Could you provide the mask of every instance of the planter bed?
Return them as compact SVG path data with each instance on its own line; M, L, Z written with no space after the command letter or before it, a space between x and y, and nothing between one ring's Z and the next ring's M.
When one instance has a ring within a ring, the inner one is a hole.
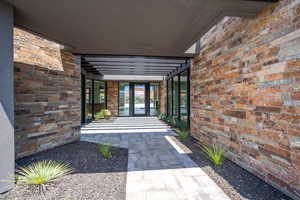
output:
M98 144L86 142L77 142L65 145L54 149L39 153L33 156L16 161L18 166L25 166L31 163L42 160L52 160L69 162L75 170L73 174L65 176L62 180L48 185L45 194L47 200L54 200L58 199L69 200L85 200L89 199L94 200L125 200L126 196L126 178L127 172L128 150L120 148L112 147L112 158L105 160L100 154L98 148ZM17 184L15 188L5 194L0 195L0 199L15 200L33 200L46 199L39 195L38 188L33 186L25 186Z
M231 161L226 159L223 162L223 166L217 167L210 162L204 154L196 140L190 137L184 142L179 142L179 137L173 137L174 142L184 150L189 156L209 177L213 179L226 194L233 200L293 200L281 192L255 176L249 172L240 167Z

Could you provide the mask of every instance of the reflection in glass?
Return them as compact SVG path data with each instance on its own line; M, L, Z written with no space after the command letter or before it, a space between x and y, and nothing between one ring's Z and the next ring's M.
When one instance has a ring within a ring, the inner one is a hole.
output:
M134 114L137 115L144 115L146 114L145 103L145 84L134 84Z
M85 108L85 115L86 121L91 121L92 119L92 80L86 79L85 84L85 93L86 97Z
M157 83L150 83L150 115L153 116L158 115L159 111L159 84Z
M187 122L188 120L188 73L189 72L185 71L181 73L180 78L180 116L181 120Z
M178 116L178 92L179 92L178 89L179 80L178 76L175 76L173 79L173 116Z
M119 116L129 116L129 83L127 82L120 82L119 89Z
M96 114L101 111L101 110L106 108L105 99L105 82L101 81L98 81L94 80L94 113Z

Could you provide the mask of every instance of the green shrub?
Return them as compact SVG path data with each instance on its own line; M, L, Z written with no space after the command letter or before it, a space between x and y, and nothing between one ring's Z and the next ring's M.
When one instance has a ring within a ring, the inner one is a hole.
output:
M70 166L69 164L61 162L53 161L40 161L36 163L34 163L26 167L19 168L16 172L16 178L17 182L21 184L32 185L42 185L59 180L60 179L64 176L69 174L73 172L73 170Z
M181 130L185 130L185 131L189 130L189 126L187 122L183 121L179 121L177 125L177 127Z
M105 118L105 117L103 113L104 112L98 112L95 116L96 119L101 119Z
M222 162L224 158L224 153L226 149L225 147L220 145L215 145L214 143L211 148L207 146L203 145L203 150L211 161L211 162L217 166L221 166L222 164Z
M100 144L99 146L99 150L103 158L108 159L112 156L111 151L111 145L107 144Z
M178 130L177 132L180 138L180 140L185 141L188 137L189 135L189 131L187 130Z
M96 119L105 118L107 119L111 117L111 111L110 111L107 109L103 109L98 113L97 113L96 117L95 115ZM97 114L99 117L100 118L97 118Z
M170 126L172 122L172 116L167 116L166 119L166 124L167 122Z
M177 125L177 121L178 123L177 118L178 117L173 116L172 118L171 116L170 124L172 127L176 127Z
M158 116L158 119L162 120L162 115L164 114L160 113Z
M158 119L162 120L166 121L165 120L167 116L166 114L162 113L160 115L159 113Z

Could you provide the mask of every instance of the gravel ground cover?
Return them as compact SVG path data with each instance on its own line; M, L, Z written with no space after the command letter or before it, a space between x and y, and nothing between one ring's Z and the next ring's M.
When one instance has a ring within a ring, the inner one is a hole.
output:
M192 138L188 138L185 142L180 142L178 137L173 137L174 142L184 150L190 157L209 177L213 179L226 194L233 200L292 200L292 199L273 187L237 165L231 161L226 159L223 162L223 166L217 167L210 162L204 154L198 142Z
M46 187L46 191L44 196L41 196L37 187L33 186L26 186L17 184L15 188L7 193L0 195L0 199L11 200L91 200L125 200L126 196L126 178L127 172L128 150L126 149L112 147L112 157L106 161L99 153L98 144L86 142L76 142L46 151L24 159L17 161L17 165L21 166L25 166L31 163L42 160L52 160L69 162L75 170L73 174L65 176L62 180L51 184Z

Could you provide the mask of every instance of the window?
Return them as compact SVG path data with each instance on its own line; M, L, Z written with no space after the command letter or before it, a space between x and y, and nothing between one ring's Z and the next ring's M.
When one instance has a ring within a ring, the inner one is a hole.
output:
M94 97L94 113L96 114L102 110L102 109L106 109L106 105L105 82L101 81L96 81L95 79L94 84L94 91L93 89Z
M86 99L85 104L85 120L88 121L92 120L93 116L92 107L92 80L87 79L85 82L85 101Z
M167 89L168 93L167 97L168 99L168 115L171 116L172 114L172 79L169 79L168 82L167 87L168 85L168 91Z
M189 104L188 84L188 71L185 71L180 74L180 119L183 121L188 122L188 108Z
M187 123L188 126L189 122L189 94L190 96L189 89L189 69L188 69L176 75L171 78L168 79L167 84L167 98L168 102L167 111L168 116L173 116L179 119L179 120Z
M172 107L173 105L173 116L179 117L178 116L179 100L178 102L179 98L178 97L179 93L179 77L178 75L174 77L173 78L173 102Z
M87 122L91 121L95 119L95 115L103 109L106 109L106 84L104 81L100 81L88 79L85 79L84 91L85 91L83 95L86 96L82 99L85 99L84 105L85 114L84 112L83 122Z
M129 98L130 100L130 95L129 90L130 92L129 86L129 82L120 82L119 85L119 116L129 116L130 114L129 107L130 109L130 105Z
M159 84L157 83L150 83L150 115L153 116L157 115L159 112Z

